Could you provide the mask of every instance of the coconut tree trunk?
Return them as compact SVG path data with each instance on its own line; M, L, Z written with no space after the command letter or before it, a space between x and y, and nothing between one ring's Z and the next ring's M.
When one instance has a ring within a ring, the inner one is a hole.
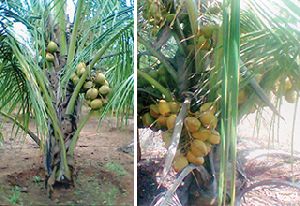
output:
M51 197L51 194L55 185L62 185L66 187L73 185L74 157L68 154L66 161L70 171L71 176L68 178L60 178L63 176L60 175L63 170L64 165L62 163L62 159L63 157L60 145L59 138L56 137L54 128L53 127L53 123L49 118L48 123L49 133L45 143L44 163L46 175L45 182L45 186L47 190L48 196ZM56 110L56 114L58 118L61 133L62 133L67 155L68 151L71 144L72 139L77 128L78 113L79 107L79 102L77 98L75 105L75 109L73 114L66 114L66 109L69 103L71 97L74 91L75 86L71 80L69 80L66 90L66 94L62 95L60 92L60 87L59 82L60 77L59 72L51 71L53 72L48 72L47 76L50 84L51 92L51 96L53 101L53 105ZM65 58L55 58L60 60L53 63L56 70L57 71L64 67L65 63Z
M142 157L141 153L140 140L139 135L139 131L137 131L137 162L141 162L140 161Z

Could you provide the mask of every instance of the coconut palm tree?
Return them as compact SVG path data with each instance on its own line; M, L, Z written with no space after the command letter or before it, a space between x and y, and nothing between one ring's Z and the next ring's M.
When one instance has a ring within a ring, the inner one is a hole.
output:
M139 17L138 32L139 51L138 56L138 105L139 127L149 127L155 131L159 130L163 131L163 139L168 149L165 159L163 178L167 175L172 166L179 174L178 178L170 189L154 201L157 205L164 205L171 202L173 206L180 204L174 196L176 190L182 181L193 173L194 185L189 187L190 196L188 205L222 205L228 203L234 205L237 191L236 178L239 168L236 160L237 127L241 118L254 111L260 110L267 105L280 119L279 111L270 96L277 98L284 96L287 101L292 103L298 101L299 91L299 34L299 3L293 0L283 1L272 1L272 6L261 1L252 1L226 0L222 3L218 1L191 1L146 0L140 2L138 10ZM181 109L173 110L171 105L180 105ZM188 204L183 197L181 204Z
M46 174L46 187L50 196L54 184L72 185L73 181L74 161L74 151L81 130L93 114L99 114L102 119L108 112L112 112L123 121L132 110L133 92L133 11L132 1L105 1L87 1L79 0L74 3L60 0L38 1L33 0L23 1L1 1L0 9L0 115L4 118L10 119L19 128L28 134L40 147L44 152L44 162ZM86 116L81 117L80 108L86 104L90 110ZM31 120L36 124L36 131L31 131L28 126Z

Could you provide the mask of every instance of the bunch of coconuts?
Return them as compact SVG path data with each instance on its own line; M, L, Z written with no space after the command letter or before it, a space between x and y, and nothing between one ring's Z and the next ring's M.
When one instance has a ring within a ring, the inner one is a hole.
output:
M297 99L297 94L300 89L300 84L299 80L295 79L291 79L290 77L285 77L287 78L283 78L283 80L278 79L275 83L272 91L273 91L274 94L280 96L284 96L286 102L291 103L296 103Z
M148 20L149 24L153 26L152 31L153 35L155 35L157 33L158 29L162 27L165 23L165 16L167 13L164 3L163 4L162 0L146 0L146 1L143 7L143 14L142 14L144 19Z
M55 58L54 55L54 53L58 51L58 46L55 42L51 41L50 41L47 46L46 51L46 60L49 62L54 62Z
M91 77L87 78L81 89L81 93L85 93L85 99L87 103L92 110L97 110L101 109L103 105L107 103L108 101L107 97L111 90L104 74L100 72L97 71L97 72L91 75ZM79 81L80 77L85 73L86 69L86 65L84 62L80 62L77 66L76 68L76 72L71 76L71 80L74 84L75 86Z
M284 97L285 101L289 103L296 103L297 99L298 92L300 91L300 81L299 81L288 76L283 76L276 80L271 90L274 95L278 97ZM238 102L239 106L240 106L247 102L248 99L251 93L251 91L248 87L244 87L239 90L238 98ZM257 102L249 109L248 113L254 113L259 106L263 106L265 105L261 104L263 102ZM263 75L259 73L255 75L255 79L257 83L260 83L263 77Z
M209 154L212 145L220 144L220 134L216 130L218 120L215 114L216 112L216 106L212 103L203 103L198 111L194 112L189 111L187 116L184 120L184 125L181 134L180 145L173 162L173 167L176 172L179 172L190 163L197 165L202 165L204 162L204 157ZM142 116L142 122L145 127L154 127L163 131L164 131L162 137L166 147L168 148L171 143L171 138L175 125L177 114L179 111L181 105L176 102L168 102L161 100L156 104L151 104L149 107L149 111Z

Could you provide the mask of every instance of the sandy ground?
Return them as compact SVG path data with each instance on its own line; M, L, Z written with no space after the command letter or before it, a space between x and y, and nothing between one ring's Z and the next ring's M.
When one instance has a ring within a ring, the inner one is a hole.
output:
M288 103L283 100L284 102L281 106L280 113L284 119L280 118L278 127L278 116L275 117L275 122L274 127L271 127L272 117L273 114L270 109L266 107L261 111L262 117L256 122L260 122L260 127L255 122L256 118L256 114L251 114L242 120L238 128L238 132L240 137L255 139L255 141L259 141L264 142L264 146L273 149L279 149L291 152L291 148L292 136L293 138L293 142L292 146L294 151L300 153L300 106L299 104L297 110L295 110L295 104ZM295 126L294 133L292 132L294 115L296 112Z
M133 141L133 124L132 119L129 124L120 129L115 127L115 120L111 118L104 120L99 129L97 131L98 121L94 118L84 127L76 149L76 170L75 187L70 189L62 189L54 194L52 200L47 197L44 187L44 174L41 150L27 137L18 136L17 139L13 139L10 131L13 124L7 123L4 124L4 142L0 149L0 205L10 205L15 203L18 205L133 205L134 199L134 167L134 160L132 151L125 153L118 148L123 147L129 144Z

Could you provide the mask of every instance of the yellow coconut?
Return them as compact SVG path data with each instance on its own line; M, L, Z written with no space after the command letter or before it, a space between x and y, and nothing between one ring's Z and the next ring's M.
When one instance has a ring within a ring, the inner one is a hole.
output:
M155 118L158 118L160 115L159 111L158 106L157 104L151 104L150 107L150 115Z
M249 113L254 113L256 110L256 105L254 105L252 106L251 107L249 110Z
M174 114L172 115L168 117L167 117L166 121L166 125L168 129L168 130L172 130L175 126L176 120L177 115Z
M247 93L245 89L241 89L239 92L238 97L238 104L242 104L247 101L248 98Z
M170 102L168 103L171 111L171 113L176 114L178 113L180 108L180 104L176 102Z
M192 153L197 157L202 156L204 156L208 154L208 151L206 145L203 141L199 140L197 140L197 139L193 141L190 148Z
M285 80L285 84L284 85L285 91L290 90L292 87L293 86L291 81L290 80L288 76Z
M171 113L171 110L168 103L166 101L162 100L161 99L158 105L159 113L163 115L164 116L166 116Z
M297 91L293 89L288 89L285 93L285 100L289 103L295 103L297 100Z
M166 126L167 118L167 117L161 115L161 117L160 115L157 119L157 123L161 126Z
M213 113L209 111L201 113L199 118L202 124L203 125L207 128L214 129L216 128L218 120L217 117L215 117Z
M192 133L198 131L201 125L200 121L195 117L186 117L184 121L185 125L187 130Z
M208 139L208 142L214 145L217 144L219 144L221 139L220 138L220 134L216 131L212 131L212 132Z
M181 155L177 156L174 159L173 165L173 169L177 172L179 172L183 169L189 164L188 161L185 156Z
M280 89L280 80L278 80L280 79L276 80L272 89L272 90L274 94L278 94Z
M258 73L256 74L255 75L255 79L258 84L262 79L263 77L263 74Z
M201 114L203 112L210 111L214 114L216 111L216 107L213 102L208 102L210 103L203 103L205 104L201 105L200 110Z
M192 132L192 136L196 139L198 139L202 141L206 141L209 137L211 135L211 131L207 129L200 129L200 130L193 133Z
M194 164L197 165L202 165L204 162L204 158L202 157L197 157L190 151L188 151L186 157L189 162Z
M144 126L146 127L150 127L151 125L154 121L155 120L151 117L150 113L145 113L142 117L142 121Z
M207 148L208 153L211 152L211 148L212 146L209 142L205 142L205 144Z

